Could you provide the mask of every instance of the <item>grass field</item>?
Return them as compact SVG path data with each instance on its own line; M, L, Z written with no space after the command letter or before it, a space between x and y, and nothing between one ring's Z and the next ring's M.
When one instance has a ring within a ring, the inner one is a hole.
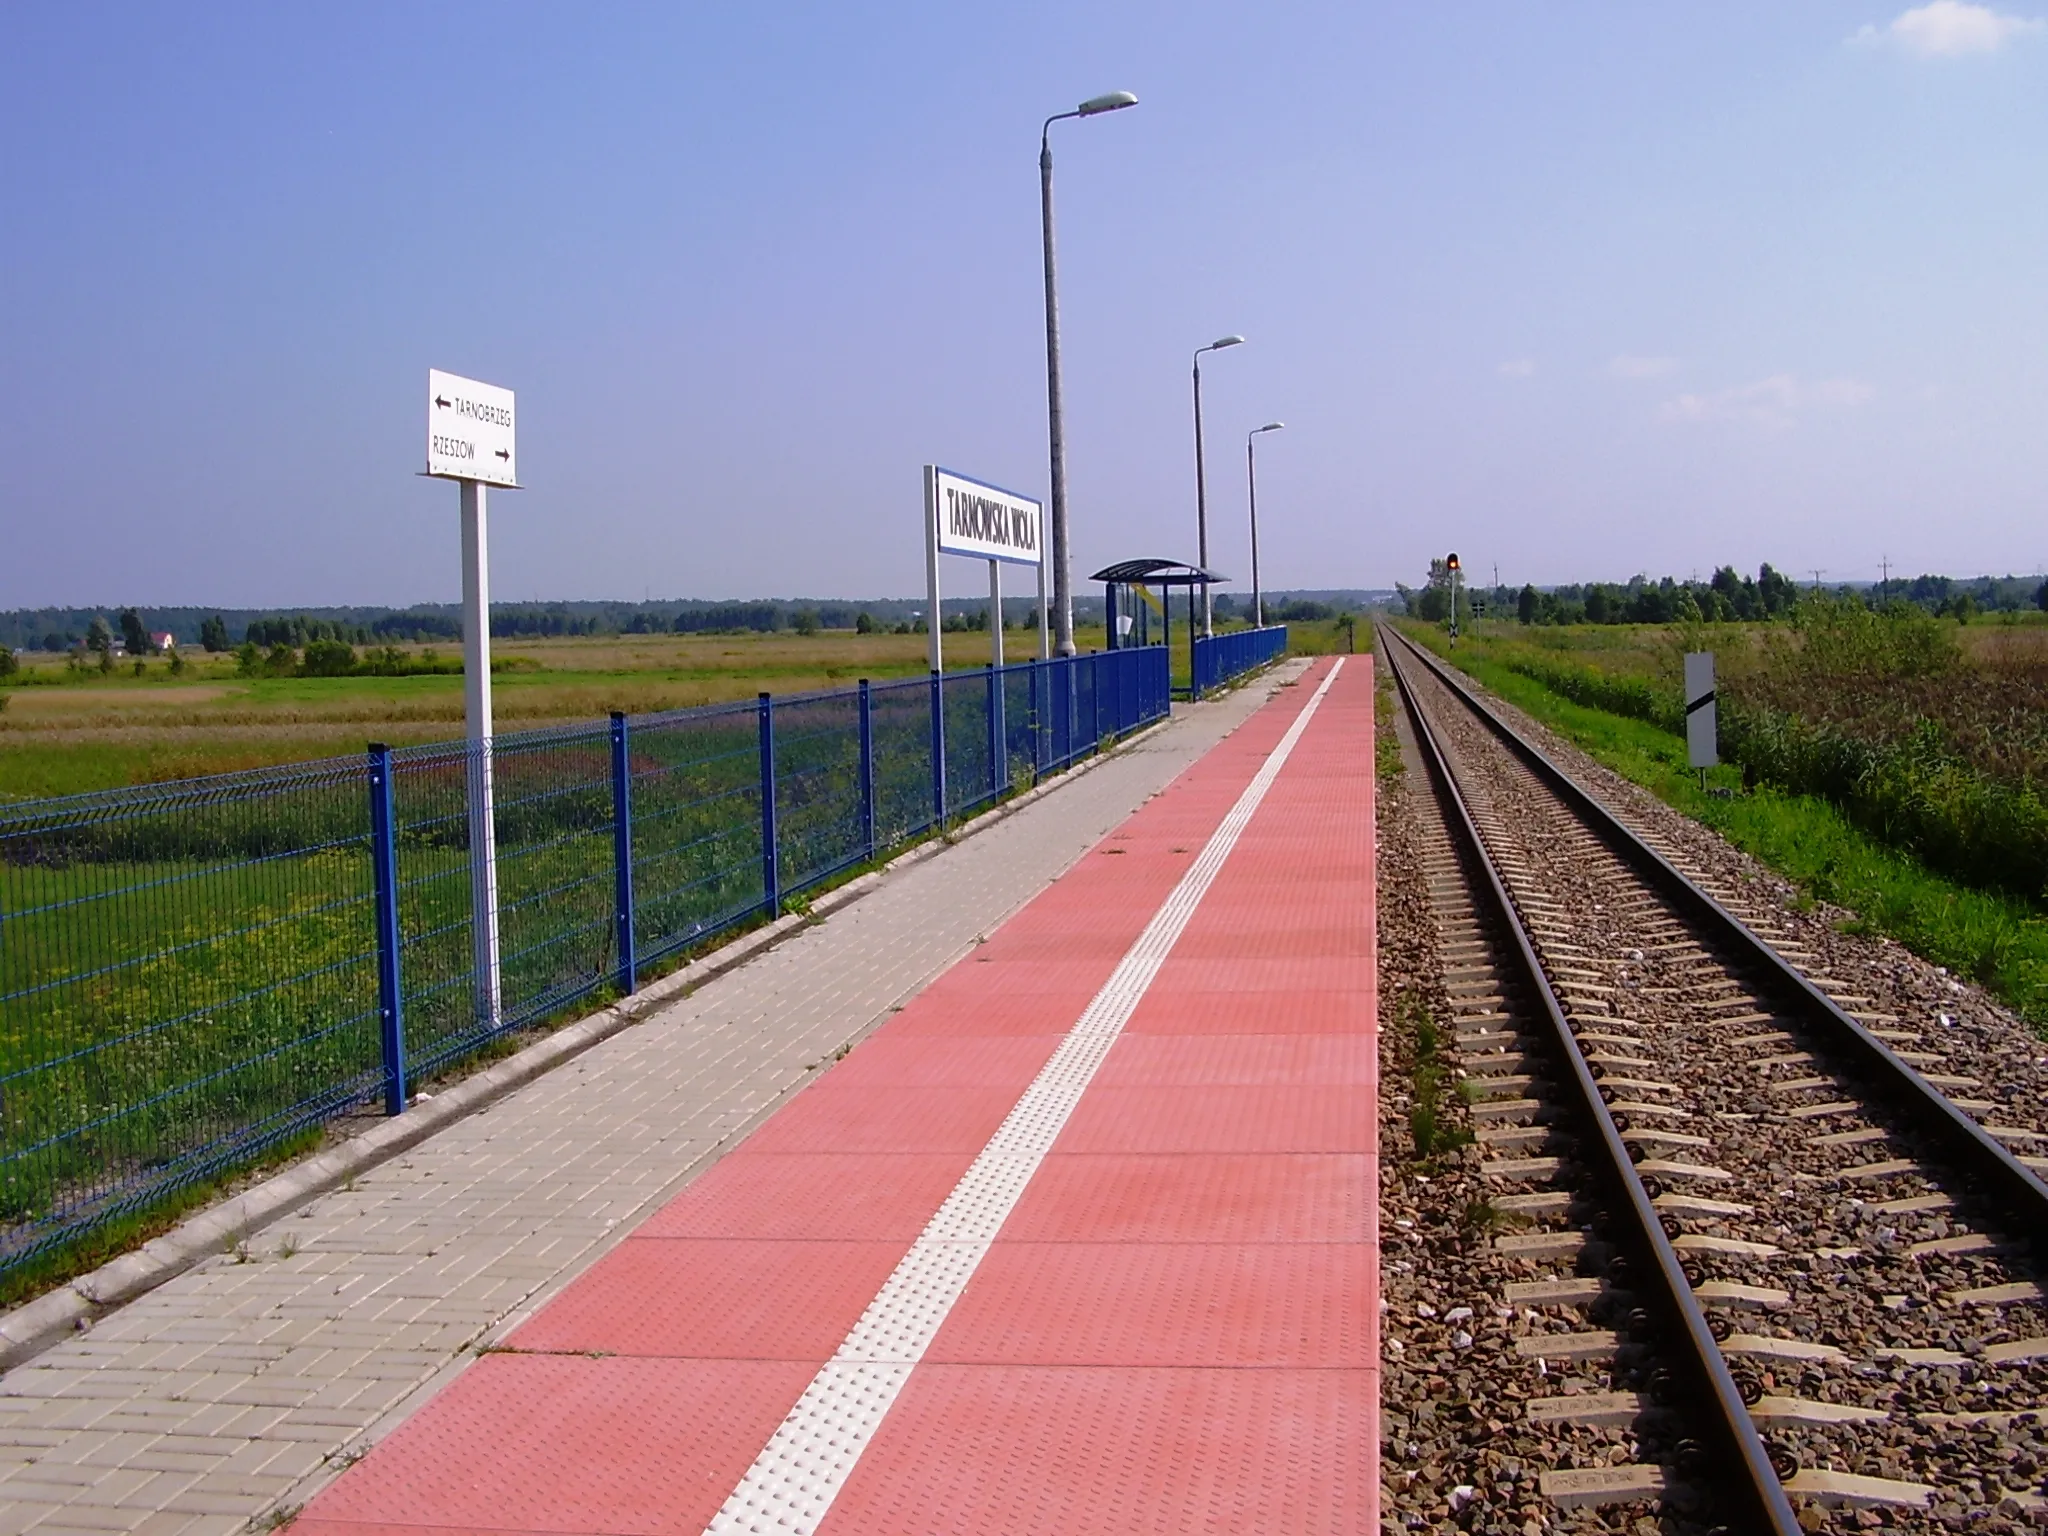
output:
M0 798L33 798L152 783L358 752L372 739L403 746L459 738L464 728L461 675L243 678L233 656L196 653L177 677L163 660L150 660L140 678L125 664L110 675L73 672L61 658L29 655L22 675L0 691ZM612 709L634 714L751 698L763 690L781 695L924 674L927 636L826 631L818 634L660 635L494 641L494 717L501 732L600 721ZM944 636L948 670L986 665L989 635L967 631ZM1295 626L1289 637L1297 654L1343 649L1344 633L1327 622ZM1036 631L1011 630L1005 634L1006 657L1017 661L1035 655ZM1176 626L1175 676L1184 685L1189 667L1182 626ZM1102 649L1105 633L1100 626L1076 630L1081 651Z

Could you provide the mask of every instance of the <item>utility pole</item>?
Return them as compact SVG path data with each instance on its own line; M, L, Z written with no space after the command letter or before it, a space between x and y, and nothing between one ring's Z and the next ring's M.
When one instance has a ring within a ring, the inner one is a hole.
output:
M1823 568L1809 568L1814 579L1813 591L1817 594L1820 589L1820 583L1823 572Z
M1889 567L1888 554L1881 557L1881 570L1882 574L1881 587L1881 605L1888 602L1888 573Z

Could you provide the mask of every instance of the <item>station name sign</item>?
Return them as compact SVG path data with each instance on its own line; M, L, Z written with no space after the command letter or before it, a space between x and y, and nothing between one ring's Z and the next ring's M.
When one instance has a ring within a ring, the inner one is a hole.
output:
M427 475L517 488L514 391L431 369L429 379Z
M944 553L1032 565L1041 563L1043 510L1041 502L933 466L929 475L936 503L933 507L937 548Z

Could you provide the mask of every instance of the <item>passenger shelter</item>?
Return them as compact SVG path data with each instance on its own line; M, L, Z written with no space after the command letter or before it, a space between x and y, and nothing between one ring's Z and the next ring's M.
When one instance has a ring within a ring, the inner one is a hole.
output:
M1140 589L1155 586L1163 589L1159 609L1162 632L1160 643L1171 646L1171 589L1176 586L1186 587L1189 636L1196 635L1197 590L1229 581L1228 577L1191 564L1160 558L1122 560L1097 571L1089 579L1104 582L1109 650L1150 643L1150 607L1136 597ZM1129 619L1128 633L1118 620Z

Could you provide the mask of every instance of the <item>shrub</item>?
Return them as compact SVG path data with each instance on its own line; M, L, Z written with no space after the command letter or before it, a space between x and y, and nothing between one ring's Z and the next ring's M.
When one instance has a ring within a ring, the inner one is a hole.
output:
M354 672L357 666L356 652L349 644L335 640L314 640L307 645L298 668L300 675L324 677L346 676Z

